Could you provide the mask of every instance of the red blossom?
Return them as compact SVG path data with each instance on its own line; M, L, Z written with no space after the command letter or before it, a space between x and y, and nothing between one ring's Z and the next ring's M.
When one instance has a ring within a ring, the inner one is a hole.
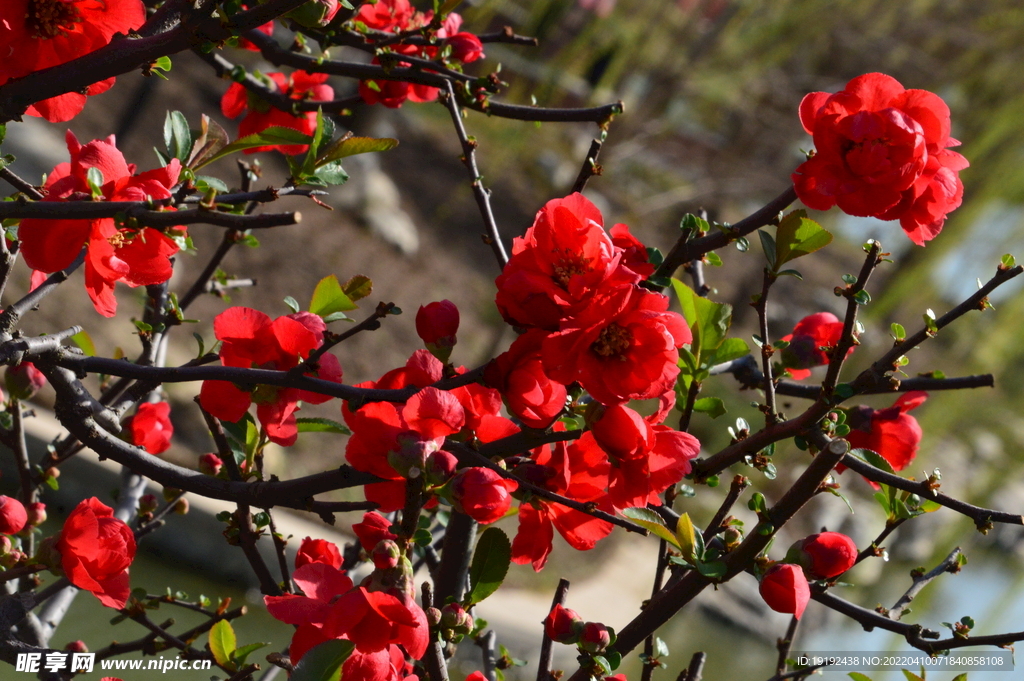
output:
M506 401L509 411L528 427L542 429L548 427L564 409L568 392L565 386L550 379L544 370L541 347L548 334L541 329L531 329L514 341L510 349L493 360L487 367L485 376L488 383L498 389Z
M553 608L543 622L545 635L556 642L567 644L576 642L583 625L583 618L573 610L565 608L560 604L555 604Z
M782 363L794 380L801 380L811 375L810 368L829 364L829 356L822 348L831 349L839 343L845 325L832 313L822 312L807 316L800 320L789 335L783 336L780 340L791 343L781 351ZM855 350L852 346L847 353L847 357Z
M853 429L846 437L852 449L861 448L876 452L889 462L895 471L900 471L907 467L916 455L923 433L918 421L908 412L921 405L927 398L927 393L922 391L913 391L902 394L891 407L880 410L875 410L865 406L856 407L847 411L847 423ZM837 469L841 473L846 468L840 465Z
M958 173L969 165L964 157L948 148L961 144L950 136L950 114L948 106L936 94L923 90L906 90L894 79L881 73L871 73L854 78L838 93L813 92L803 98L799 110L804 129L814 137L816 154L801 165L792 176L797 195L810 209L827 210L836 205L850 215L875 217L885 220L899 220L902 228L914 243L923 245L939 233L948 213L961 205L963 189Z
M759 590L760 594L768 606L777 612L791 614L797 619L801 617L810 598L810 589L806 578L801 568L793 564L777 563L766 571L760 583Z
M174 429L169 417L170 405L166 402L158 403L144 403L139 406L135 415L126 421L125 428L132 443L151 454L159 454L169 449Z
M691 461L699 455L700 442L692 435L659 425L653 427L655 437L653 447L641 457L620 460L611 468L608 495L613 508L620 509L662 504L659 495L690 472L692 467Z
M295 115L272 106L251 93L240 83L233 83L221 99L221 111L227 118L237 118L240 114L247 113L239 124L239 138L259 133L271 127L291 128L307 135L313 135L316 129L316 111L308 111ZM289 76L274 72L265 74L274 90L294 100L330 101L334 96L333 88L325 84L327 74L310 74L303 71L295 71ZM289 155L304 153L309 145L284 145L262 146L243 150L245 154L276 150Z
M142 26L146 19L145 8L141 0L107 0L100 2L93 0L6 0L0 4L0 42L4 47L4 58L0 63L0 85L12 79L67 62L106 46L117 33L125 34ZM29 115L40 116L52 122L69 121L84 108L87 96L100 94L114 85L114 77L89 85L84 93L73 92L37 102L26 111Z
M60 555L63 571L73 585L93 593L104 606L120 609L124 607L130 594L129 575L128 569L135 557L136 547L134 536L130 528L122 521L114 517L112 509L93 497L79 503L66 520L55 546Z
M121 281L132 287L162 283L169 279L173 271L170 259L179 249L175 241L156 229L118 229L113 219L86 220L64 219L24 219L19 226L20 248L29 267L42 272L55 272L71 265L84 245L88 246L85 264L86 288L97 312L108 317L115 315L117 303L113 293L115 283ZM44 189L47 201L76 200L93 196L89 181L89 171L95 168L101 178L100 199L110 201L140 201L171 198L170 189L177 183L181 165L175 158L165 167L135 175L135 166L127 163L115 144L114 136L81 145L70 129L65 137L72 162L59 164L49 175ZM184 226L171 228L184 235Z
M336 569L340 569L342 564L342 558L338 548L334 543L321 539L314 539L307 537L303 539L295 559L295 565L296 569L311 563L320 563L328 565Z
M367 553L372 552L380 541L397 539L397 535L390 532L391 522L379 513L375 512L369 512L364 515L361 523L353 524L352 529L358 537L363 548Z
M491 469L480 467L472 467L459 470L450 482L452 506L458 511L466 514L481 524L491 523L503 517L510 507L512 500L510 493L518 489L518 483L502 477Z
M447 361L451 354L452 349L457 342L456 335L460 320L459 310L450 300L443 300L420 307L417 313L415 323L417 333L430 351L442 361Z
M483 46L479 38L474 34L467 32L459 32L446 39L446 43L452 47L452 56L453 58L466 64L476 61L485 57L483 50Z
M224 366L269 369L284 371L292 369L321 344L326 326L320 317L306 312L292 314L273 320L264 313L245 307L231 307L214 319L214 334L222 343L220 357ZM231 382L210 380L203 383L200 394L200 401L203 408L215 417L232 422L240 420L254 401L257 405L257 415L269 439L282 446L291 446L297 438L295 415L300 400L314 404L326 402L330 397L298 389L259 385L252 391L243 391ZM336 357L327 352L318 359L318 369L306 374L337 383L342 381L342 369Z
M24 528L28 521L28 514L23 504L18 500L11 497L0 495L0 534L9 535L18 533Z
M413 18L414 10L408 0L379 0L375 3L362 5L353 20L361 22L371 29L382 31L401 31L406 29Z
M856 545L850 537L838 532L824 532L811 535L797 542L794 546L798 555L798 561L806 570L811 577L818 579L829 579L839 576L853 567L857 560L858 552Z
M5 384L12 397L21 400L31 399L46 383L46 378L35 366L32 362L22 361L21 363L7 368L5 374Z

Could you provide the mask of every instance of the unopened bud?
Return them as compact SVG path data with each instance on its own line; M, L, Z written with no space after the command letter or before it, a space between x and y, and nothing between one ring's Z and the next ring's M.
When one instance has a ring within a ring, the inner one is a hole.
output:
M544 630L546 635L555 642L567 644L576 642L583 625L583 621L579 614L572 610L565 608L557 603L544 621Z
M65 650L75 653L88 653L88 648L84 642L80 640L76 640L68 643L65 647Z
M425 440L416 432L411 430L400 433L396 438L398 449L389 451L387 457L388 463L401 475L406 478L416 478L423 473L429 456L438 450L438 444L433 440Z
M202 473L213 476L217 476L219 473L223 465L222 459L213 453L209 453L202 455L199 459L199 469Z
M170 502L174 500L181 493L182 490L168 487L164 487L162 494L165 501Z
M371 556L374 564L377 569L385 570L397 567L401 558L401 550L396 542L389 540L381 540L374 549Z
M186 515L189 511L189 501L185 498L180 498L175 504L174 509L174 513L178 515Z
M159 499L154 494L146 494L139 498L139 513L141 514L152 513L159 507Z
M580 637L579 646L585 651L595 654L603 652L611 644L611 634L607 627L601 623L587 622L584 626Z
M438 627L441 621L442 615L441 611L433 606L426 609L426 614L428 625L432 628Z
M733 548L741 542L743 538L743 533L737 527L729 527L723 532L722 537L724 543L727 548Z
M22 400L31 399L46 383L46 377L30 362L23 362L16 366L8 367L5 373L5 384L12 397Z
M467 634L472 630L474 622L472 617L459 603L450 603L443 607L441 613L441 627L445 629L450 629L459 634Z
M0 557L0 566L8 569L14 567L26 557L25 553L18 549L12 549Z
M444 450L440 450L432 453L428 456L425 470L428 482L434 485L443 485L455 474L458 462L456 457L452 454Z
M46 507L45 503L41 502L34 502L29 505L27 509L28 519L28 525L34 527L39 525L45 522L47 518Z

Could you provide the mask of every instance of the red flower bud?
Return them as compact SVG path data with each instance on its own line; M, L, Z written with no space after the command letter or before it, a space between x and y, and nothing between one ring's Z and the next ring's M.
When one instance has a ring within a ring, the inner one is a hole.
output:
M452 47L451 57L463 63L471 63L484 57L483 47L479 38L474 34L467 32L460 32L446 39L447 44Z
M353 524L352 529L358 537L363 548L367 553L371 552L382 539L396 539L397 535L390 532L391 523L378 512L369 512L364 514L362 523Z
M47 518L46 505L41 502L35 502L30 504L27 509L28 519L28 525L34 527L39 525L45 522Z
M164 401L159 403L144 403L139 406L135 415L126 422L125 428L132 443L142 448L150 454L159 454L169 449L174 427L169 419L170 405Z
M516 482L502 477L491 469L480 467L472 467L459 470L450 482L451 500L456 510L466 514L481 524L491 523L503 517L510 507L512 500L510 493L519 487Z
M46 377L30 362L25 361L15 366L8 367L5 373L5 383L12 397L22 400L31 399L46 383Z
M472 616L458 603L451 603L444 606L441 611L440 627L453 630L457 633L467 634L473 629L474 621Z
M88 653L88 648L84 642L80 640L76 640L68 643L65 647L65 650L76 653Z
M139 513L142 514L154 512L159 507L159 499L154 494L146 494L139 498Z
M428 607L425 612L427 619L428 625L433 628L438 627L441 621L441 611L434 607Z
M583 621L579 614L572 610L565 608L557 603L544 621L544 630L546 636L556 642L566 644L575 643L578 639L579 631L582 627Z
M759 588L761 596L771 609L781 613L793 614L799 620L810 598L810 591L808 583L800 567L792 564L777 563L767 570L761 582Z
M182 498L175 502L173 512L178 515L185 515L190 511L190 505L188 499Z
M334 543L321 539L314 539L307 537L303 539L295 559L295 568L297 569L307 564L314 563L322 563L340 570L342 563L342 558L338 548Z
M223 465L222 459L214 453L207 453L199 457L199 469L202 473L213 476L217 476L219 473Z
M388 463L402 476L408 478L415 478L420 476L426 467L428 457L438 450L438 443L432 439L424 439L417 431L409 430L398 434L396 438L398 449L389 451L387 455Z
M580 636L579 645L582 650L595 654L603 652L611 643L611 634L607 627L601 623L587 622L584 626Z
M459 326L460 318L458 308L450 301L444 300L419 307L416 318L416 329L418 334L432 354L445 363L447 361L456 342L456 334Z
M5 534L16 534L24 528L28 519L27 511L21 502L16 499L5 496L0 496L0 533Z
M858 549L852 539L843 534L835 532L825 532L808 536L800 542L799 550L807 557L807 561L800 560L812 577L828 579L839 575L852 568L856 561L858 554Z
M397 543L391 540L381 540L372 552L371 557L376 568L382 570L386 570L394 568L398 565L401 557L401 551Z
M439 450L431 454L428 458L426 468L427 480L432 484L441 485L447 482L456 472L458 461L454 455L444 450Z

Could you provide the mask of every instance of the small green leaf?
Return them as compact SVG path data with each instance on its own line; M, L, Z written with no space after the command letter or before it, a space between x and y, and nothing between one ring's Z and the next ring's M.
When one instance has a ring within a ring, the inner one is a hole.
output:
M641 507L624 509L621 514L632 521L650 531L657 536L676 547L681 548L678 538L664 524L660 515L649 509Z
M242 647L235 650L232 656L232 659L239 668L245 666L248 655L257 650L268 645L268 642L257 642Z
M853 300L860 305L866 305L870 302L871 298L866 290L861 290L853 295Z
M286 296L282 301L295 313L300 312L300 307L297 301L291 296Z
M338 279L334 274L321 279L314 290L309 307L309 311L322 317L338 312L350 311L358 308L344 291Z
M372 290L372 283L371 279L363 275L355 275L346 282L342 287L343 292L354 302L359 300L369 295Z
M298 432L322 432L348 435L352 434L349 428L343 424L330 419L319 417L304 417L295 419Z
M235 633L229 621L227 620L220 620L213 625L209 632L209 647L215 659L218 664L234 670L235 668L231 658L237 646L237 641Z
M349 176L342 166L340 161L334 161L319 167L314 177L320 180L325 186L341 185L348 181Z
M338 139L323 150L316 162L320 166L349 156L366 153L387 151L398 146L399 140L391 138L372 138L347 135Z
M879 454L869 449L858 448L850 451L851 455L864 461L879 469L889 473L895 473L891 464Z
M680 224L680 229L685 232L706 232L710 230L710 227L707 221L696 215L687 213L682 217Z
M727 338L722 343L708 360L710 364L719 364L743 357L749 354L750 350L746 341L741 338Z
M494 527L490 527L483 532L478 540L470 568L470 577L471 589L467 597L470 603L479 603L497 590L503 582L511 562L511 543L503 531Z
M903 673L907 681L925 681L922 677L907 670L902 670Z
M1001 260L1001 264L1004 268L1009 269L1015 267L1015 257L1011 254L1007 253L1002 256ZM2 134L0 134L0 143L2 143Z
M851 672L847 675L854 681L873 681L869 677L861 673L857 672Z
M339 681L342 673L342 666L354 650L355 646L351 641L342 639L332 639L316 646L307 652L295 667L294 671L289 676L289 681Z
M806 211L801 209L792 212L783 218L776 231L776 262L778 266L797 258L812 253L828 245L832 240L832 234L823 228L816 222L806 217Z
M892 323L890 328L892 337L897 341L903 341L906 337L906 332L904 328L901 324L897 323Z
M695 529L688 514L684 512L680 516L676 524L675 533L683 557L692 563L699 559L697 552L697 542Z
M709 266L720 267L723 263L721 259L717 254L718 253L710 252L704 255L704 259Z
M167 153L170 158L176 158L184 163L188 158L192 148L192 137L188 122L184 114L179 111L169 111L166 116L164 127L164 140Z
M777 272L778 276L792 276L797 279L802 281L803 277L801 273L794 269L787 269Z
M707 563L699 562L695 565L700 574L710 579L720 579L727 573L727 567L725 563L721 561L715 561Z
M848 285L852 285L856 283L857 279L855 275L847 273L842 275L842 281Z
M758 230L757 232L761 242L764 253L768 263L769 269L774 271L776 266L776 245L775 240L769 233L764 230Z
M192 169L198 169L228 155L247 149L264 146L285 145L309 145L313 138L294 129L278 126L272 126L260 132L249 135L227 145L201 162L194 165Z
M96 352L95 346L88 332L83 330L71 337L71 341L75 343L83 352L87 356L95 356Z
M694 404L693 410L698 412L705 413L713 419L717 418L727 413L723 400L716 397L704 397L696 400Z

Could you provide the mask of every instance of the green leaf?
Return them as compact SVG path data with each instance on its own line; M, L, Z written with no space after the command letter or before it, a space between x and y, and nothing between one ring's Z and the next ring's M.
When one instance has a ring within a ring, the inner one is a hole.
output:
M861 673L857 672L851 672L847 675L854 681L873 681L869 677Z
M204 164L209 159L229 144L229 136L222 126L203 113L201 118L200 129L194 132L195 140L192 146L187 167L196 168ZM225 189L225 193L229 190Z
M903 673L907 681L925 681L922 677L907 670L902 670Z
M372 290L372 283L371 279L363 275L355 275L342 286L343 292L354 302L359 300L369 295Z
M887 516L891 515L891 510L889 501L887 493L880 491L874 494L873 496L880 505ZM887 486L883 486L883 488Z
M355 646L351 641L342 639L332 639L316 646L307 652L295 667L294 671L289 675L289 681L339 681L342 673L342 666L352 653Z
M461 2L461 0L445 0L438 10L438 14L443 17L455 9Z
M300 312L300 307L297 301L291 296L286 296L282 301L295 313Z
M319 179L326 185L341 185L348 181L349 176L342 166L340 161L334 161L326 164L318 168L315 176L312 177Z
M696 532L688 514L684 512L680 516L676 525L675 532L681 551L683 557L693 564L698 558Z
M710 252L704 255L704 259L709 266L720 267L723 263L721 259L715 252Z
M696 215L687 213L682 219L680 223L680 229L685 232L706 232L710 230L710 225L706 220Z
M163 70L164 71L170 71L172 68L172 61L170 57L165 55L156 59L153 65L154 68Z
M806 211L801 209L792 212L784 217L777 227L776 234L776 267L797 258L812 253L828 245L833 239L832 234L823 228L816 222L806 217Z
M317 167L349 156L366 153L386 151L397 147L399 143L397 139L389 138L375 138L346 135L338 139L321 152L316 161Z
M248 149L262 146L285 145L307 145L312 141L312 137L292 129L279 126L272 126L260 132L242 138L224 147L193 167L197 169L231 154Z
M891 464L879 454L869 449L858 448L850 451L850 454L868 463L877 468L889 473L895 473Z
M684 315L693 335L691 351L698 359L700 364L705 364L724 341L731 323L732 307L727 304L713 302L696 294L688 285L673 277L672 284L679 299Z
M338 312L350 311L358 308L344 291L336 275L330 275L320 280L315 288L309 306L309 311L322 317Z
M83 330L72 336L71 341L75 343L83 352L86 356L95 356L96 353L95 346L88 332Z
M303 177L310 176L315 174L318 166L317 153L319 147L324 139L325 125L325 119L323 115L322 108L318 108L316 118L316 125L312 140L308 146L307 152L301 167L300 175Z
M714 561L707 563L697 561L696 568L700 574L711 579L720 579L727 573L727 567L725 563L721 561Z
M698 412L705 413L713 419L717 418L727 413L723 400L716 397L704 397L696 400L694 404L693 410Z
M1011 254L1007 253L1002 256L1001 261L1001 265L1007 269L1015 268L1015 257ZM2 143L3 137L1 132L0 135L0 143Z
M892 323L890 328L892 337L897 341L903 341L906 337L906 332L904 328L901 324L896 323Z
M245 666L248 655L257 650L268 645L268 642L256 642L236 649L232 655L232 659L239 668Z
M758 230L757 232L761 242L764 253L768 263L769 268L774 271L776 267L777 250L775 240L769 233L764 230Z
M511 543L503 531L493 526L484 531L478 540L470 568L470 577L471 589L468 595L469 603L479 603L497 590L503 582L511 562Z
M6 134L6 124L0 124L0 144L2 144L5 138ZM1005 255L1004 258L1005 260Z
M727 338L722 343L708 360L709 364L719 364L743 357L750 353L750 349L746 341L741 338Z
M164 138L166 150L169 157L178 159L184 163L188 158L192 148L192 137L187 118L179 111L169 111L166 116L164 127Z
M303 417L296 419L296 423L298 432L322 432L351 435L350 429L343 424L330 419L319 417Z
M655 512L643 507L629 508L620 511L622 515L648 530L660 538L668 542L677 548L681 548L680 543L675 534L664 525L661 517Z
M233 669L235 668L231 658L236 649L237 641L235 633L229 621L227 620L221 620L213 625L209 632L209 647L215 659L218 664Z

